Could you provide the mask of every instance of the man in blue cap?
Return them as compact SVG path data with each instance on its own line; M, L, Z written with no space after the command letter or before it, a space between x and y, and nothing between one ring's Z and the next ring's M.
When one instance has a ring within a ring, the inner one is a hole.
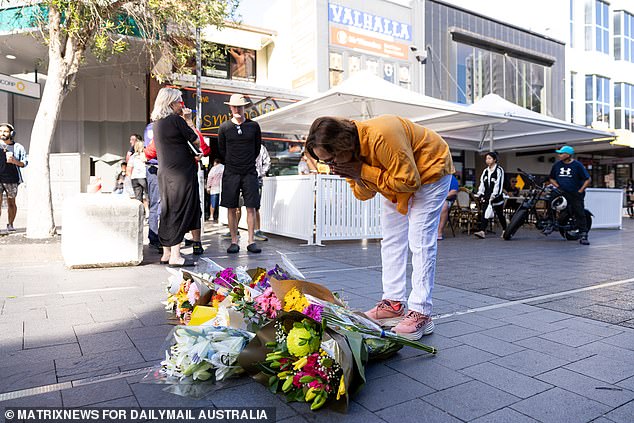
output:
M590 185L591 179L589 174L585 167L578 161L573 159L574 151L573 147L566 145L557 150L560 160L555 163L552 168L549 177L551 183L563 192L577 223L580 234L580 243L583 245L589 245L587 224L585 214L584 198L586 188Z

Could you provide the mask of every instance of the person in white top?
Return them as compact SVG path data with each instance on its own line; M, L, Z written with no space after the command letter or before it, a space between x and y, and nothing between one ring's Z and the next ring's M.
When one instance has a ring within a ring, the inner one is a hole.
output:
M488 152L485 156L485 161L487 165L481 176L479 188L476 196L480 198L482 212L479 230L473 234L480 239L485 238L485 233L488 221L492 216L487 215L486 210L490 205L492 210L498 219L503 231L506 229L507 223L503 212L505 199L503 194L504 182L504 170L498 163L498 157L496 152Z
M144 152L144 145L143 141L137 141L134 145L134 151L130 156L128 161L127 172L130 178L135 198L142 203L144 198L144 193L147 193L146 170L145 162L147 161Z
M271 161L270 156L267 150L263 144L261 144L260 152L256 160L256 169L258 174L258 178L260 201L262 194L263 180L271 165ZM263 234L260 228L261 221L260 216L260 209L259 206L256 210L256 223L255 227L254 238L258 241L268 241L268 237Z
M222 179L224 171L224 165L219 161L221 160L217 158L209 172L206 187L207 192L210 196L210 216L214 221L218 221L217 213L220 195L222 188Z

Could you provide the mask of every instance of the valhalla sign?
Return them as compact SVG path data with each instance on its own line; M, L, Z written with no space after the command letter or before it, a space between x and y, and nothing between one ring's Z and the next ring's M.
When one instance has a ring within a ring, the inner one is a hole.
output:
M396 21L383 17L332 3L329 3L329 21L333 23L361 29L396 38L402 40L411 41L411 25Z

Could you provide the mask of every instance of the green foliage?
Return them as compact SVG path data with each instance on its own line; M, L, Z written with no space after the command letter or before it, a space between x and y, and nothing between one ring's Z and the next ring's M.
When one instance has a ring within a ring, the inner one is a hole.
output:
M68 66L68 75L75 74L85 55L86 50L90 50L99 60L106 60L110 57L128 51L133 43L135 48L142 46L148 57L148 64L151 69L160 60L172 64L166 69L166 73L181 72L191 61L194 51L195 44L194 40L196 27L204 28L210 26L221 28L226 20L235 20L235 15L238 4L238 0L65 0L53 0L37 1L33 0L20 8L16 15L24 20L24 16L27 11L30 19L36 21L45 42L49 47L49 53L58 55L52 58L61 60ZM207 47L204 52L212 57L216 54L214 47Z

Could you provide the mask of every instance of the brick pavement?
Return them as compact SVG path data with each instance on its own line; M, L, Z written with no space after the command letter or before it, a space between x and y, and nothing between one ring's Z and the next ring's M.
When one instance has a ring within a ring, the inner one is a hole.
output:
M279 421L406 422L536 422L631 422L634 415L634 301L631 282L561 295L557 293L625 280L634 276L631 265L634 224L628 220L623 231L593 231L590 248L552 236L546 238L534 231L522 229L511 243L492 237L483 241L461 235L440 242L435 292L436 332L424 341L441 349L435 358L406 347L391 359L367 366L369 383L352 401L349 413L343 416L324 410L313 414L304 404L289 404L246 377L238 379L203 400L186 399L163 391L164 386L138 383L144 374L133 371L157 364L161 357L161 347L171 328L162 307L166 270L158 264L159 256L147 250L143 265L132 268L66 270L60 258L59 242L27 243L16 235L0 238L0 251L3 263L0 278L0 329L3 335L0 345L0 408L15 405L81 407L86 406L199 406L210 407L275 405ZM205 236L206 255L223 265L272 266L277 260L276 249L288 254L308 278L343 293L351 306L363 309L373 304L381 293L379 244L375 242L332 242L325 247L301 246L301 242L275 237L263 244L263 255L228 257L223 252L227 244L215 232ZM40 394L42 385L53 391ZM7 399L12 391L20 398Z

